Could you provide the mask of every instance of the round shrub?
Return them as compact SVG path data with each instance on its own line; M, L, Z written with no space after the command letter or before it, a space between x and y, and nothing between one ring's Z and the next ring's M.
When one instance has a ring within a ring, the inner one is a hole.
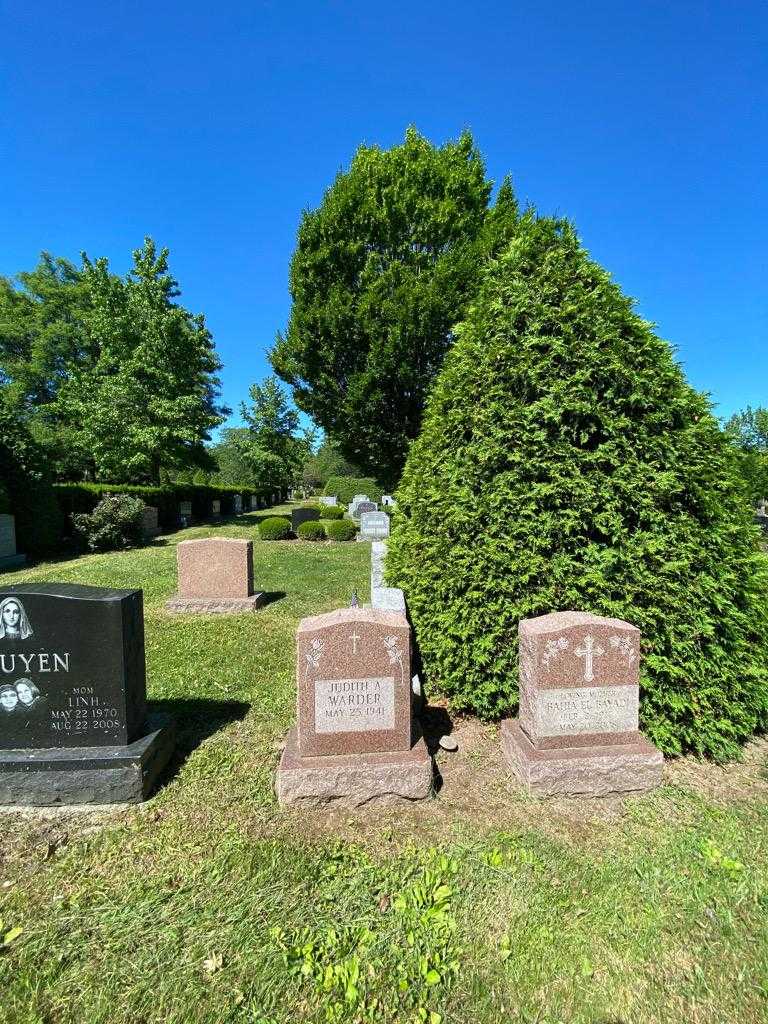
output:
M357 531L357 527L351 520L343 519L338 519L325 522L325 531L329 540L338 541L349 541L355 538Z
M89 549L93 551L119 550L138 545L143 539L143 519L145 504L141 499L129 494L109 494L104 496L90 513L74 514L72 519L75 529L85 540Z
M297 535L299 539L313 541L326 540L326 529L321 521L316 520L314 521L306 521L300 524L297 529Z
M343 519L345 512L344 508L337 506L321 506L320 509L323 520L339 520Z
M569 608L625 619L642 629L641 726L666 753L690 750L721 760L737 754L738 744L768 723L768 564L759 549L731 446L711 412L708 400L688 384L668 344L657 337L605 271L588 259L570 225L526 217L510 247L493 266L436 380L419 437L411 448L400 486L387 559L387 579L405 590L430 684L451 696L454 707L492 716L513 712L517 702L517 630L520 619Z
M291 524L288 519L281 517L268 517L260 522L258 528L261 539L265 540L276 541L288 539L291 534Z

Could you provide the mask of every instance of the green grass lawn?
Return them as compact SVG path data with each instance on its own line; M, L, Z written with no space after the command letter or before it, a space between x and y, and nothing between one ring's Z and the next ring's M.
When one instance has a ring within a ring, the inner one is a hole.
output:
M768 1019L768 779L765 741L752 743L740 764L723 769L685 759L668 766L664 788L643 798L601 801L536 801L519 791L500 758L495 728L467 720L456 724L460 753L439 755L442 788L435 800L417 806L352 814L282 811L275 803L271 782L281 740L294 715L294 634L299 618L347 604L353 587L368 599L369 545L260 542L252 515L233 523L189 529L136 551L51 563L0 577L1 583L52 580L144 589L150 699L177 716L180 728L179 755L156 797L136 808L4 812L0 821L0 1021L85 1024L365 1022L652 1022L759 1022ZM254 581L271 599L258 614L169 617L162 605L175 588L175 541L213 534L254 538Z

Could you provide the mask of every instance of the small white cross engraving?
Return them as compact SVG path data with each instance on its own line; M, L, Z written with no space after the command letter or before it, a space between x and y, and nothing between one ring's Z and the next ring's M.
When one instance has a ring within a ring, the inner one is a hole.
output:
M353 654L356 655L357 651L356 649L358 641L362 638L354 632L353 633L350 638L353 644Z
M589 682L594 679L593 668L593 657L605 655L605 651L600 645L596 645L592 635L587 635L584 640L584 646L575 648L574 652L576 656L585 658L585 664L584 681Z

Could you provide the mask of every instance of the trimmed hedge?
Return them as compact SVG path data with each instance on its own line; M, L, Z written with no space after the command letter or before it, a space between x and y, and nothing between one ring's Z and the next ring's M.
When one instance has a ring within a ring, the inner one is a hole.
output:
M349 541L355 538L357 531L357 526L350 520L346 519L325 521L324 525L326 534L329 540L336 541Z
M276 541L288 539L291 535L291 522L287 519L275 516L264 519L259 522L258 528L261 539L271 541Z
M64 520L58 505L48 473L44 452L38 446L24 427L19 424L17 417L0 402L0 477L6 493L5 509L15 516L15 528L18 551L36 557L49 556L63 547Z
M70 521L74 514L92 512L102 497L108 494L129 494L141 498L146 504L157 508L160 528L169 531L178 527L178 506L181 501L192 501L192 518L203 521L211 517L211 504L213 500L220 500L222 516L234 516L234 495L243 494L244 503L243 512L250 511L249 504L252 495L268 501L276 490L216 485L168 484L161 487L77 482L56 484L54 488L60 507Z
M573 608L627 620L642 629L641 726L667 754L690 750L722 761L737 754L740 743L768 724L768 562L760 549L732 447L713 416L708 400L687 383L669 345L656 336L603 269L590 260L570 226L527 216L507 252L492 267L434 385L420 435L411 448L398 493L387 560L387 581L404 589L429 683L452 697L453 706L491 717L514 712L517 702L519 619Z
M380 502L383 492L382 487L372 478L331 477L327 482L323 492L325 496L337 496L340 503L346 506L350 504L355 494L367 494L371 501Z
M298 527L296 532L299 539L313 541L326 540L326 532L324 524L320 520L310 521L301 522Z
M7 514L11 512L10 499L6 485L0 480L0 514Z

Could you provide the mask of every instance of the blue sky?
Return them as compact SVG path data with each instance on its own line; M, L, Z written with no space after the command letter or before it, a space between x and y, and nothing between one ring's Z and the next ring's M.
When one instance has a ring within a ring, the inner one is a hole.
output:
M188 2L10 3L0 0L0 274L31 268L43 248L76 260L82 248L122 273L146 233L171 249L171 268L181 284L185 306L205 313L224 364L224 399L235 409L251 383L269 373L265 352L289 316L288 266L302 209L314 207L360 142L391 146L411 123L436 143L471 129L497 183L509 171L522 201L573 218L586 245L673 344L694 386L710 392L723 416L750 403L768 405L768 260L766 253L768 154L768 4L755 2L417 2Z

